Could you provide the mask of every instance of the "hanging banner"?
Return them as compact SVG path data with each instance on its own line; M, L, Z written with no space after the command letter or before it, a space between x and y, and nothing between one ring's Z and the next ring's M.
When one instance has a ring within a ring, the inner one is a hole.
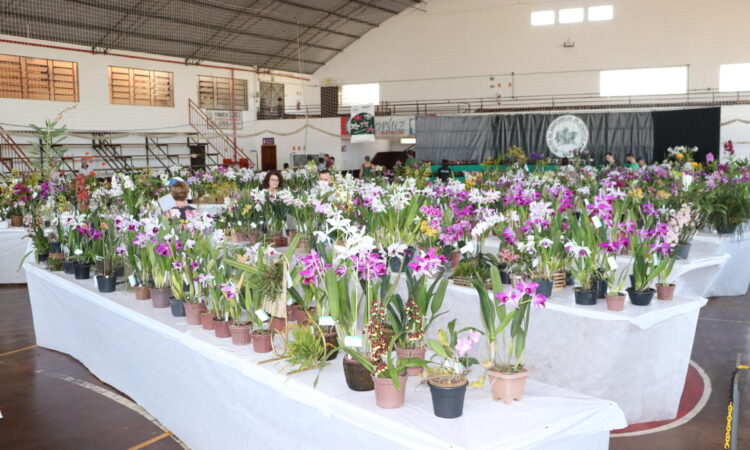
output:
M370 104L368 105L351 106L351 113L349 121L349 126L350 140L352 143L363 142L375 142L375 124L374 105Z
M242 111L205 110L206 114L220 129L227 129L231 130L233 129L242 130L243 126Z

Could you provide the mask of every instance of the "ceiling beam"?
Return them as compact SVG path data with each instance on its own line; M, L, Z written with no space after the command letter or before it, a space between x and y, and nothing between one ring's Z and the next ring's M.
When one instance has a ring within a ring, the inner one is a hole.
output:
M234 13L252 17L262 17L265 19L279 23L295 26L300 25L297 22L268 15L260 15L256 13L242 11L241 8L234 7L205 0L176 0L183 3L201 6ZM309 28L327 32L338 35L347 37L353 39L357 39L362 36L338 31L331 31L315 25L303 25Z
M139 10L133 11L126 7L119 6L116 4L110 3L105 6L93 0L63 0L63 1L115 12L162 20L173 23L177 23L193 27L206 29L221 32L226 32L239 35L261 39L291 43L296 43L296 40L287 39L280 37L251 32L234 30L228 31L223 27L207 24L204 22L182 19L156 13L152 14L143 12ZM301 43L301 45L326 50L339 52L343 49L321 45L306 43Z
M379 10L390 14L396 15L400 13L400 11L393 10L386 8L384 8L375 4L371 4L364 1L358 0L349 0L353 3L356 3L370 8L373 9Z
M274 0L274 2L287 5L298 8L321 13L354 22L373 27L378 27L380 24L368 22L363 20L349 17L339 14L334 11L325 10L318 8L302 4L287 0Z
M242 49L202 44L197 42L159 36L135 31L123 33L128 36L163 42L168 42L185 45L196 46L202 45L207 48L212 48L231 52L239 55L260 56L273 58L278 55L268 53L253 51L249 51ZM60 25L75 28L88 29L101 32L107 32L112 30L110 28L97 25L87 24L65 20L57 18L52 19L48 17L36 14L16 13L10 15L21 19L28 20L54 25ZM318 61L307 60L301 60L305 63L320 66L326 64ZM170 56L182 57L184 55L166 54ZM145 50L131 49L127 50L146 52Z

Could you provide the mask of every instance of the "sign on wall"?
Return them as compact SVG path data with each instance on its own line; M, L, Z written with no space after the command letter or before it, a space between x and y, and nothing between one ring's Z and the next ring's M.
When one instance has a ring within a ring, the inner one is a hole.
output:
M267 138L263 138L262 141L262 145L275 145L275 138L271 137Z
M351 143L364 142L373 142L375 139L375 120L374 105L370 104L368 105L355 105L351 107L351 111L350 118L348 122L348 129L350 136Z
M376 138L412 137L415 136L415 117L387 116L389 117L375 117L375 134ZM341 136L349 136L349 117L342 117L341 124Z
M563 115L552 121L546 131L546 142L548 147L553 154L561 158L568 157L572 157L575 150L582 150L586 148L589 138L589 131L587 125L579 117L572 115Z
M237 130L243 129L242 111L231 111L211 110L207 110L206 113L209 118L221 129L235 129L234 122Z

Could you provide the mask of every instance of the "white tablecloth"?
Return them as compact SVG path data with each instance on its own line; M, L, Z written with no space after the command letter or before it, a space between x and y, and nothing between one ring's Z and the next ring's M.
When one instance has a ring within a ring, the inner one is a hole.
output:
M701 232L696 235L692 242L690 257L692 259L694 254L708 256L729 255L728 260L722 269L708 286L706 290L705 296L730 296L743 295L747 292L750 285L750 241L750 229L746 229L742 237L722 235Z
M394 410L382 410L375 406L374 394L349 391L344 380L341 357L322 371L316 390L311 386L316 375L313 371L286 377L284 363L256 364L270 356L255 354L249 347L239 347L170 315L169 309L154 310L147 302L137 302L130 293L98 294L92 280L77 281L27 263L27 274L37 342L41 346L73 355L101 379L130 396L194 449L237 448L363 448L520 448L591 449L608 447L608 430L625 426L624 416L617 405L538 382L532 374L523 400L509 405L492 401L487 389L468 392L464 416L453 421L434 417L429 392L424 386L415 391L415 379L408 382L405 407Z
M20 227L13 227L9 228L0 228L0 255L3 255L0 259L0 284L15 284L26 283L26 278L23 270L17 271L25 254L29 251L30 239L26 238L27 233L25 229ZM33 257L30 254L29 258Z
M708 301L704 298L679 296L670 302L654 299L648 307L633 306L626 298L625 310L621 312L607 311L605 300L599 300L595 306L580 306L575 304L572 289L554 292L545 309L533 309L526 346L525 360L535 379L603 399L615 401L623 410L629 423L671 419L676 416L689 362L699 310ZM460 287L450 283L442 309L449 312L436 319L428 334L432 336L452 318L457 318L458 327L471 326L482 329L478 296L473 288ZM475 356L484 361L489 356L484 339Z

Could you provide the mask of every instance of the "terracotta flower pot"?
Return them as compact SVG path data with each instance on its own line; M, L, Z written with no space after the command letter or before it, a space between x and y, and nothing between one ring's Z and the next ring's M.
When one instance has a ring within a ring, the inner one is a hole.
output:
M136 286L134 287L135 295L135 299L138 300L147 300L151 298L150 288L147 286Z
M529 374L527 369L517 373L506 373L491 369L486 371L489 378L492 395L494 400L503 400L504 403L509 404L516 400L520 400L524 392L526 379Z
M19 227L23 226L23 217L21 216L11 216L10 221L11 219L11 226L14 227Z
M186 316L187 323L191 325L201 325L201 317L202 307L200 303L185 303L184 308L185 308Z
M214 318L213 320L214 326L214 333L217 338L228 338L232 336L229 329L229 322L224 320L218 320Z
M607 304L607 309L611 311L623 311L624 307L625 295L612 296L608 295L605 297Z
M275 330L281 333L285 330L286 326L286 319L284 318L276 317L272 317L269 327L269 331Z
M202 329L207 330L214 330L213 315L212 313L207 311L204 311L200 313L200 316L202 328Z
M230 324L229 329L231 334L232 344L240 346L249 345L251 341L250 332L251 325L238 325Z
M323 335L325 346L326 353L331 352L331 353L326 360L329 361L336 359L338 355L338 337L335 328L332 332L324 333Z
M150 291L153 308L167 308L171 306L169 300L171 296L171 288L151 288Z
M459 252L452 252L450 256L450 264L451 270L455 270L459 263L461 259L461 253Z
M294 319L298 324L303 325L308 325L310 322L310 317L315 318L316 310L315 306L307 309L301 308L297 308L294 312Z
M343 357L343 363L345 378L347 385L351 390L361 392L374 390L374 386L373 379L368 371L356 360L348 357Z
M399 408L403 406L405 399L407 376L402 374L399 378L399 390L394 386L393 381L389 378L380 378L372 376L375 391L376 405L381 408L390 409Z
M657 284L657 298L660 300L673 300L676 286L675 284L669 284L665 285L661 284Z
M242 233L232 230L230 234L232 242L235 243L245 242L249 241L249 240L248 236Z
M271 335L268 333L254 333L252 336L252 343L254 352L259 353L267 353L273 350L271 339Z
M424 359L426 350L426 348L424 347L416 349L403 349L397 346L396 347L396 352L399 359L404 358L412 357ZM406 371L408 376L418 376L422 373L423 369L422 367L408 367Z

